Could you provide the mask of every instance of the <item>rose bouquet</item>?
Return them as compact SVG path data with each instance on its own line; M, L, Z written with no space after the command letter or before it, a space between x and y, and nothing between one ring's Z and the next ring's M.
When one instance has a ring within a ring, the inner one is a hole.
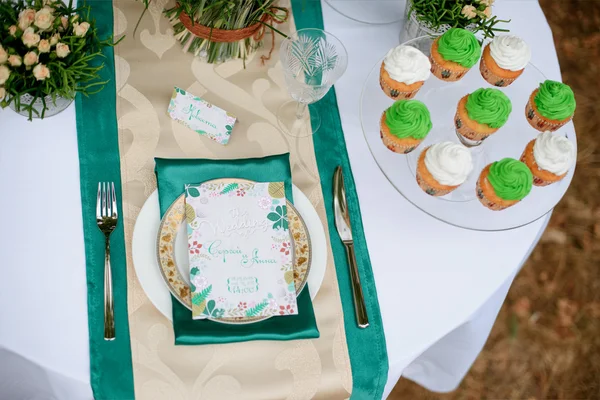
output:
M71 0L68 5L58 0L19 0L15 1L0 1L0 105L4 108L9 105L18 112L28 116L30 120L34 117L44 118L48 109L60 99L66 99L70 103L77 93L89 95L100 91L107 82L100 81L99 72L104 66L98 59L104 47L113 45L112 38L101 40L98 36L93 22L89 17L89 6L74 7Z

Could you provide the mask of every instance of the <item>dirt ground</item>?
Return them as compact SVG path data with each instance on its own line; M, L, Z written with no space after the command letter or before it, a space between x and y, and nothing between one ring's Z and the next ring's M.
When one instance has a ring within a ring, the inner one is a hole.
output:
M561 67L563 80L573 88L577 101L575 123L578 136L578 154L577 169L569 191L555 210L548 229L515 281L484 349L458 389L450 394L433 394L404 378L397 384L389 399L429 400L550 399L600 399L600 154L598 147L600 126L600 0L539 0L552 29Z

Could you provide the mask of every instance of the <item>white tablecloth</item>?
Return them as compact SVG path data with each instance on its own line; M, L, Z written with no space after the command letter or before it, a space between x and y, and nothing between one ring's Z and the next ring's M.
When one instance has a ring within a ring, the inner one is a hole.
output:
M542 233L548 217L516 230L493 233L476 232L450 226L433 219L410 204L390 185L370 155L359 124L358 102L362 85L373 64L390 48L397 45L401 24L367 25L349 20L323 4L325 27L345 42L350 58L348 70L336 86L337 96L349 153L360 199L366 236L372 262L383 319L390 367L385 396L389 393L402 374L435 391L448 391L456 387L482 348L513 279ZM3 274L0 286L0 397L15 399L90 399L86 284L74 106L49 120L29 122L8 110L0 111L0 207L3 211L3 228L0 232L0 264ZM533 62L551 79L561 79L550 30L536 0L498 0L493 9L498 16L512 18L511 32L524 38L533 48Z

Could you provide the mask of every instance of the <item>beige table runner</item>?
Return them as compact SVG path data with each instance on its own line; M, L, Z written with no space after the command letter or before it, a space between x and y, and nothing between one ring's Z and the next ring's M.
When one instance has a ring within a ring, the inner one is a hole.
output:
M115 0L115 37L127 36L115 50L119 134L128 272L128 305L135 392L138 399L200 399L204 400L251 399L345 399L351 395L352 379L338 286L329 240L327 268L323 283L313 305L321 337L314 340L246 342L222 345L175 346L172 325L151 303L137 280L131 255L131 241L135 220L146 199L156 188L153 158L247 158L290 152L293 181L309 198L317 210L326 231L327 227L320 182L311 138L296 139L284 134L277 128L276 111L283 102L289 100L278 55L279 37L271 60L263 67L259 57L268 51L270 37L266 38L266 47L248 62L245 70L240 60L217 65L207 64L185 53L173 37L170 24L161 11L174 5L167 0L153 0L134 38L133 29L144 7L134 0ZM236 115L238 120L228 145L223 146L186 128L170 119L166 112L174 85L178 86ZM289 22L278 27L285 32L295 29L291 12ZM290 7L286 0L279 5Z

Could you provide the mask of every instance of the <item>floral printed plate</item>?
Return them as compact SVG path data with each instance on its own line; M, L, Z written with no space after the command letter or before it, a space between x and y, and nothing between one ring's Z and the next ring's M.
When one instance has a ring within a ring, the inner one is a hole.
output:
M178 266L175 253L175 245L180 228L185 220L185 195L183 194L174 201L166 212L162 220L158 231L157 246L157 256L161 274L170 291L179 302L191 310L190 288L188 280L184 279ZM292 238L292 245L290 250L294 255L294 281L297 295L305 288L311 265L311 243L309 233L304 221L292 204L287 201L288 221ZM214 321L231 324L243 324L259 322L270 317L241 317L239 318L209 318ZM226 178L210 181L212 183L251 182L247 180ZM240 307L245 306L241 303Z

